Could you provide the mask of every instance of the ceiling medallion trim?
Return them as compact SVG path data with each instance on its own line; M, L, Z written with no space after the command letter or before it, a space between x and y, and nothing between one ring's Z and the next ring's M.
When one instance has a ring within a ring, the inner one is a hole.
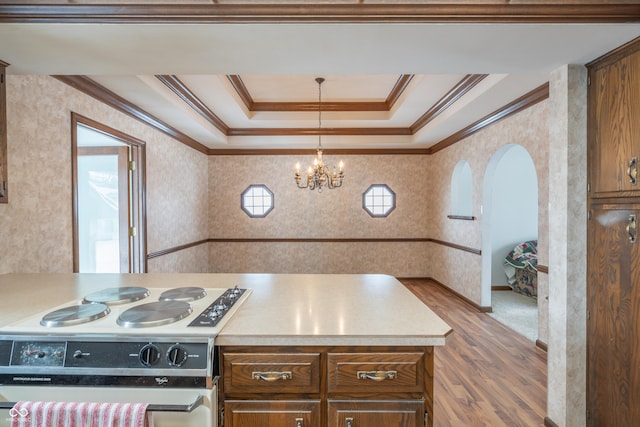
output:
M247 109L252 112L315 112L318 108L317 102L255 102L240 75L227 75L228 79L236 92ZM394 86L384 101L376 102L323 102L323 111L339 112L382 111L387 112L391 110L395 103L400 97L414 76L413 74L404 74L399 76Z
M341 23L437 23L446 22L491 23L624 23L640 21L640 7L636 4L595 4L585 1L560 4L478 4L474 2L449 4L309 4L302 5L280 4L159 4L148 5L132 4L93 5L89 4L47 5L20 4L0 5L0 23L166 23L268 23L295 22L299 23L314 22Z

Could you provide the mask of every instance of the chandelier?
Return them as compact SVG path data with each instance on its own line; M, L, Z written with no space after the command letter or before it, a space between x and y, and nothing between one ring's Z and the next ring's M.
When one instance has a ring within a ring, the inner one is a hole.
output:
M296 164L295 180L298 188L308 188L311 190L317 189L319 193L325 188L334 189L340 187L342 184L344 176L343 170L344 164L340 160L338 172L334 171L324 163L323 156L323 150L321 140L321 119L322 115L321 104L321 86L325 79L320 77L315 79L318 84L319 101L318 102L318 144L316 156L311 167L310 165L305 180L300 173L300 162Z

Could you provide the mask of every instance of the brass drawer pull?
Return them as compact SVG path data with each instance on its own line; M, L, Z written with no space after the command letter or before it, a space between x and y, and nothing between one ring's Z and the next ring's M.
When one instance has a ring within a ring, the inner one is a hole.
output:
M629 215L628 222L628 226L627 224L626 230L628 234L628 238L630 243L635 243L636 241L636 214L631 214L633 215Z
M637 183L638 167L637 157L632 157L628 165L627 173L629 177L631 186L632 185L636 185Z
M353 427L353 418L349 417L347 418L345 418L345 427Z
M272 372L265 372L253 371L252 374L252 380L259 380L268 382L272 382L284 380L292 380L292 371L275 372L271 371Z
M295 421L295 427L303 427L303 418L296 418Z
M368 380L378 381L378 382L390 379L397 379L397 371L357 371L357 378L361 380L370 379Z

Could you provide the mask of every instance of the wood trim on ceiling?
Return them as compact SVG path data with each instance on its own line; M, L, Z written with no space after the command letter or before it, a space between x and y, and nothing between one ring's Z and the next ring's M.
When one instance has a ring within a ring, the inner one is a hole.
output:
M248 110L252 112L262 111L263 112L317 112L319 108L318 102L255 102L240 75L227 75L228 79L243 103ZM393 106L406 88L411 80L415 76L412 74L404 74L399 77L394 86L384 101L374 102L322 102L322 111L325 112L365 111L369 112L376 111L390 111Z
M385 127L353 128L323 128L238 128L229 130L228 136L309 136L320 135L347 136L370 135L394 136L401 135L412 135L411 129L402 127L395 127L391 128Z
M202 144L150 114L94 81L88 77L79 75L72 76L54 75L52 77L90 96L111 107L152 127L186 145L203 153L207 154L208 148Z
M481 81L489 75L485 74L468 74L461 80L416 121L411 125L410 129L413 135L454 103L460 98L474 87Z
M632 54L640 49L640 37L638 37L610 51L586 64L585 67L589 70L596 70L609 65L619 60L624 57Z
M156 76L194 110L227 136L294 136L327 135L349 136L358 135L374 135L383 136L410 135L414 134L448 108L485 78L487 74L468 74L453 87L410 127L406 128L401 127L391 128L378 127L366 128L230 128L221 120L187 87L175 76ZM239 75L228 75L227 77L245 105L251 111L316 111L319 103L307 102L255 102L251 96ZM410 73L400 76L384 103L360 102L343 102L323 103L323 111L388 111L398 99L413 77Z
M199 114L207 121L223 133L228 136L229 128L214 112L209 109L207 105L203 102L179 80L177 76L171 75L156 75L155 77L163 83L188 105Z
M209 4L118 4L106 5L76 4L58 5L26 4L0 5L0 22L7 23L295 23L321 22L336 23L432 23L451 22L484 23L624 23L640 21L640 4L615 4L607 3L595 4L589 1L554 4L547 3L535 4L478 4L470 0L468 3L408 4Z
M309 149L211 149L172 127L116 94L85 76L51 76L146 124L151 126L188 146L208 155L283 155L309 153ZM441 150L500 120L525 109L549 97L549 83L544 84L469 126L428 148L420 149L336 149L331 152L338 154L432 154ZM234 129L225 126L220 130L227 129L226 136L277 136L292 135L296 136L315 135L412 135L411 128L324 128L320 130L316 128L292 129ZM205 105L182 84L181 90L186 90L185 96L193 97L193 105ZM462 81L450 91L452 99L460 90ZM170 84L174 79L166 79ZM462 85L468 90L472 87Z
M209 149L208 154L217 156L234 155L304 155L316 153L316 148L308 148L304 149ZM428 149L409 149L405 148L395 149L370 149L366 148L360 149L355 148L353 149L331 149L331 154L354 155L429 155Z
M430 154L440 151L494 123L530 107L548 98L549 96L549 83L547 82L501 108L493 112L472 124L444 139L428 149Z

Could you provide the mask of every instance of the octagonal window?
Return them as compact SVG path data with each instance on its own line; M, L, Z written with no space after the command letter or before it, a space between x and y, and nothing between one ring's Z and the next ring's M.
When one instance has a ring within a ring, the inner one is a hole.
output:
M363 194L363 208L373 217L386 217L396 208L395 194L386 184L373 184Z
M272 192L264 185L251 185L241 194L241 207L251 218L259 218L266 217L273 208L274 206L274 197Z

